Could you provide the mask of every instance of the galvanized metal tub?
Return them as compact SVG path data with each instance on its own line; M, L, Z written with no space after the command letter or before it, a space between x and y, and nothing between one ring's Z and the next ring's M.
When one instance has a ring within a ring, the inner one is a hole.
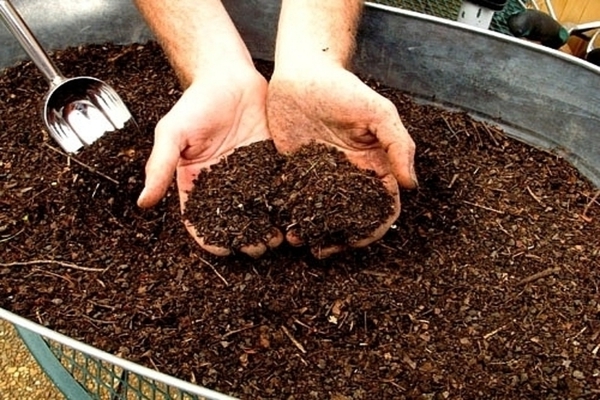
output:
M498 33L470 27L444 19L375 4L368 4L361 23L354 65L355 72L401 90L422 101L435 103L447 108L462 110L477 118L501 126L510 135L538 148L555 152L567 159L599 188L600 180L600 68L568 55ZM152 35L130 0L63 0L59 3L36 0L15 0L14 2L46 49L60 49L70 46L110 42L118 44L140 43L152 39ZM0 308L0 317L16 325L34 355L68 398L82 399L89 395L72 375L61 370L59 359L63 348L71 348L88 363L92 359L96 368L109 375L110 379L123 380L132 375L159 393L174 390L179 398L196 398L223 399L231 397L147 369L56 333ZM254 57L272 61L279 2L270 0L224 1ZM0 26L0 71L26 58L18 43Z

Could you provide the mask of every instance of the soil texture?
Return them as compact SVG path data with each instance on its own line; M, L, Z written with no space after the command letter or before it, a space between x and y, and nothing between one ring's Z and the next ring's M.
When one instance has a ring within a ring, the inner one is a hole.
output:
M218 163L202 170L194 181L194 186L185 205L184 218L190 222L207 244L234 249L263 242L273 233L274 226L270 215L273 211L274 185L279 176L283 157L278 154L272 141L256 142L238 149Z
M350 163L344 153L332 147L313 142L303 146L296 153L279 156L272 141L263 141L239 148L216 164L202 170L196 179L185 206L184 218L192 224L205 243L233 249L268 241L275 228L285 232L290 231L307 245L316 249L336 245L347 245L369 236L394 213L394 201L374 172L363 170Z
M365 249L349 251L326 260L316 260L307 249L282 246L257 260L240 256L216 258L202 252L183 227L175 188L152 210L140 210L135 203L143 184L145 162L151 150L154 126L182 94L176 80L156 43L129 46L93 45L56 52L52 57L65 76L90 75L107 81L123 97L138 121L140 130L108 136L74 157L64 156L47 136L37 110L48 85L29 61L6 70L0 78L0 306L84 342L160 371L225 393L249 399L571 399L600 397L600 206L596 189L562 158L507 138L499 129L473 120L468 116L417 103L396 90L368 80L369 84L394 103L416 143L420 189L401 193L402 214L384 238ZM262 71L269 71L270 64L259 63Z

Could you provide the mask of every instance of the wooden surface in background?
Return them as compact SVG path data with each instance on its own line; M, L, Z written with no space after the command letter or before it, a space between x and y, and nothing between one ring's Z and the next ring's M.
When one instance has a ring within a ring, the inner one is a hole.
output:
M600 0L552 0L552 5L555 11L557 18L564 26L568 27L574 24L578 24L596 21L600 21ZM567 46L561 50L571 53L580 57L584 56L588 43L580 38L572 37L568 42ZM535 0L542 11L547 11L545 0ZM591 37L594 31L591 31L586 34ZM600 46L600 43L596 43L596 47Z

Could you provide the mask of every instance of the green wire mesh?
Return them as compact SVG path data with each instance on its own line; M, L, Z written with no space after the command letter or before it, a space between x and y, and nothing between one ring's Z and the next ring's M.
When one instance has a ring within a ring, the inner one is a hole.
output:
M434 16L451 20L456 20L463 0L375 0L374 2ZM491 24L490 29L497 32L510 35L506 22L509 16L525 9L521 1L515 0L509 0L507 4L502 11L495 13Z
M49 348L63 366L70 374L89 395L91 399L106 400L202 400L197 396L186 392L178 388L174 388L119 367L97 359L60 343L45 339Z

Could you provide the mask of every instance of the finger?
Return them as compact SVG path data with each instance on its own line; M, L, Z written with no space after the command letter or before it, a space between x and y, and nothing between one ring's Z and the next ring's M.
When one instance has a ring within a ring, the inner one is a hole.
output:
M216 256L218 256L222 257L227 256L231 254L231 250L223 247L207 244L204 242L204 238L193 237L200 246L202 248L206 251Z
M151 154L146 164L145 171L146 175L144 188L139 197L137 202L138 206L145 208L152 207L162 199L172 181L180 156L180 144L172 138L179 136L169 131L159 122L156 128L155 139Z
M335 246L331 246L323 248L319 247L315 247L311 248L311 252L315 258L320 259L324 259L329 257L335 254L342 252L346 249L346 246L337 245Z
M251 245L243 246L240 248L240 252L244 253L254 258L258 258L264 254L268 250L276 247L280 245L283 241L283 235L278 229L274 228L265 238L264 243L260 243Z
M254 258L257 258L264 254L268 249L276 248L278 246L283 242L283 236L281 232L277 229L273 228L272 232L268 234L265 238L265 242L253 245L244 246L240 248L240 251Z
M287 242L292 246L295 247L299 247L303 245L304 245L304 240L297 234L295 230L292 229L287 232L285 237Z
M356 241L350 244L351 247L356 248L365 247L374 242L382 238L400 215L401 207L400 199L399 195L398 184L392 175L382 178L382 182L388 192L394 198L393 213L366 238Z
M388 101L388 106L382 116L370 129L376 136L387 154L390 164L392 172L402 188L412 189L418 187L418 182L414 166L415 144L402 123L395 107L392 103Z
M253 258L258 258L263 255L266 251L267 250L267 246L263 243L260 243L256 244L243 246L240 248L240 252L244 253Z
M276 228L274 228L272 232L267 238L267 246L271 249L278 247L283 242L284 238L284 237L280 230Z
M231 254L231 250L223 247L207 244L206 245L205 241L203 237L199 237L196 230L194 226L186 220L184 223L186 228L188 232L192 237L200 246L202 248L208 252L216 256L227 256Z

